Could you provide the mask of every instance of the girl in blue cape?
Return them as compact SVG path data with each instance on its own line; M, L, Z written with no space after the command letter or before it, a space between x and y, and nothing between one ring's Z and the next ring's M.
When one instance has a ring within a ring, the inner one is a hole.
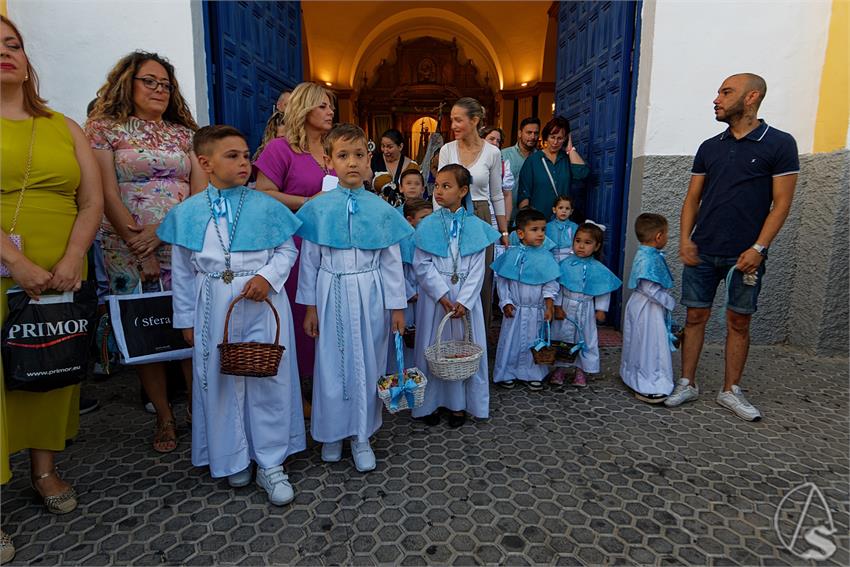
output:
M550 335L545 330L552 320L554 311L554 299L559 293L558 279L560 272L558 264L545 246L546 217L542 212L528 208L519 211L516 218L516 231L520 241L518 245L510 247L491 264L495 273L500 307L504 313L495 360L494 382L506 388L513 388L516 379L527 382L531 390L543 390L542 382L549 370L548 366L535 364L530 348L536 347L543 329L543 341Z
M366 136L362 129L352 124L339 124L330 131L325 140L325 150L339 179L339 186L310 199L296 214L303 223L297 234L303 238L296 302L307 306L304 327L306 335L316 338L316 346L311 424L312 437L322 444L322 459L328 463L341 460L344 439L349 439L355 466L360 473L373 470L377 464L369 440L382 424L382 405L377 394L377 381L386 371L389 339L394 330L403 334L405 325L403 310L408 305L399 243L414 230L387 202L363 188L363 179L368 174L369 162Z
M634 259L627 287L635 290L627 302L623 331L623 344L620 374L625 384L633 390L637 398L648 403L660 403L674 390L674 380L672 364L672 336L670 332L671 315L676 303L669 291L673 285L673 280L662 251L668 240L668 224L666 218L657 214L645 213L638 216L635 223L635 231L641 244Z
M172 244L173 325L193 347L192 438L191 459L194 466L209 466L212 477L227 477L231 487L247 486L252 479L252 461L258 464L256 483L266 491L272 504L284 505L295 497L282 465L287 456L305 449L305 434L289 297L282 291L298 253L291 237L301 224L287 207L267 195L244 187L251 170L249 149L240 131L228 126L210 126L199 129L192 143L201 166L210 176L210 186L171 210L156 231L161 240ZM217 345L222 342L228 306L239 296L249 299L237 302L231 314L228 341L274 343L276 324L271 308L262 301L268 297L278 312L281 327L280 344L286 347L276 376L259 378L222 375Z
M573 200L570 196L558 195L553 204L552 211L555 217L546 224L546 236L555 243L552 252L558 262L562 260L571 253L573 239L578 225L569 219L573 211Z
M577 228L573 241L573 254L560 261L560 276L559 281L563 289L563 302L561 306L566 316L567 323L563 340L578 345L578 354L574 364L576 371L573 386L584 388L587 384L586 373L594 374L600 372L600 363L596 322L603 321L610 304L610 293L621 287L622 283L612 272L599 261L604 235L604 227L588 220ZM557 363L555 373L563 372L564 363Z
M481 291L484 279L486 248L501 238L499 232L472 214L469 193L471 177L467 169L457 164L445 165L438 173L434 191L435 202L442 207L423 220L415 232L416 247L413 264L419 286L419 298L416 304L416 318L417 330L414 359L418 368L427 372L428 365L424 355L426 347L435 343L437 327L447 312L453 313L453 319L445 326L443 340L461 340L464 334L463 315L469 316L472 330L472 341L486 348L487 338L481 301ZM436 425L439 421L438 411L441 407L452 411L449 421L450 427L461 427L465 422L467 413L479 418L489 418L489 385L487 356L483 356L477 374L463 381L444 381L429 376L423 406L413 410L413 417L423 418L427 425Z

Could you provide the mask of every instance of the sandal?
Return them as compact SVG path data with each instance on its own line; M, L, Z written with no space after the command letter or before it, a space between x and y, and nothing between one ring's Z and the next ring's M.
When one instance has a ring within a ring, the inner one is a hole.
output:
M175 450L177 445L176 423L172 418L171 420L157 421L155 429L153 444L153 449L159 453L169 453ZM156 447L166 446L171 448L160 449Z
M42 474L32 476L31 479L33 488L43 500L43 502L48 511L54 514L65 514L73 511L78 505L77 498L77 494L73 487L69 487L65 492L55 495L44 496L38 488L37 483L42 480L51 476L59 478L55 468L52 470Z
M0 564L5 564L13 560L15 553L15 548L12 539L7 533L0 531Z

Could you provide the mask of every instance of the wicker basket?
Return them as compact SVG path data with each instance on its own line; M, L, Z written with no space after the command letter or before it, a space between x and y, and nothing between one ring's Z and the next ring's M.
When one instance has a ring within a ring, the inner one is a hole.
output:
M563 341L552 341L551 344L555 349L555 357L556 361L570 363L574 362L581 350L573 350L577 344ZM583 340L582 335L582 331L579 325L573 320L568 317L565 320L569 321L576 329L576 337L579 341Z
M415 341L416 329L415 325L410 325L405 328L404 336L402 336L404 344L407 348L411 349L415 349Z
M404 370L404 381L412 381L416 384L416 388L412 391L414 400L413 408L410 408L407 400L407 396L403 395L398 399L397 407L393 410L391 396L391 388L398 386L398 374L390 374L382 376L378 382L378 395L384 404L385 408L391 413L396 413L403 410L417 408L423 404L425 391L427 384L427 377L416 367Z
M542 348L535 348L536 345L530 348L534 363L538 365L553 365L555 361L556 353L555 347L551 346L550 327L548 321L545 321L541 328L541 334L539 339L546 343Z
M467 379L478 371L484 351L482 347L471 341L471 327L468 316L464 315L463 319L465 332L463 340L442 341L442 334L446 323L450 320L452 313L447 313L438 326L436 336L436 343L425 349L425 357L432 375L437 378L449 381L458 381Z
M268 377L277 375L280 362L285 348L279 344L280 334L280 320L277 311L269 299L264 300L271 309L274 315L276 323L276 332L274 344L250 342L228 343L228 329L231 316L234 306L245 297L241 295L232 301L226 313L223 341L218 347L220 355L220 365L221 373L236 376L259 377Z

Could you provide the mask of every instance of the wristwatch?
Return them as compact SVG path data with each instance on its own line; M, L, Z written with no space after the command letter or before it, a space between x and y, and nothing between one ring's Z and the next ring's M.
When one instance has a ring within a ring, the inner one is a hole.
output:
M757 251L758 253L764 257L768 257L767 256L768 249L764 246L757 243L754 243L751 248Z

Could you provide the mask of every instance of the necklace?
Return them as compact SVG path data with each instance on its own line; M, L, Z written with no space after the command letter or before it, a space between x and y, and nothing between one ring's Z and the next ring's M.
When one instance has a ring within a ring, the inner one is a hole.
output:
M458 283L459 279L458 270L458 266L460 255L460 248L465 218L465 214L461 216L457 237L458 239L457 254L452 253L451 240L449 229L446 224L445 217L446 217L445 212L441 213L441 222L444 229L444 233L447 241L448 252L452 260L452 275L450 280L453 285ZM441 210L445 211L446 209Z
M221 232L220 232L209 189L207 192L208 201L210 208L212 220L216 231L217 236L224 252L225 264L225 269L222 273L221 279L224 283L229 284L234 280L234 273L231 268L231 249L237 226L242 207L246 198L247 190L243 188L241 191L240 199L230 232L228 246L225 246Z

